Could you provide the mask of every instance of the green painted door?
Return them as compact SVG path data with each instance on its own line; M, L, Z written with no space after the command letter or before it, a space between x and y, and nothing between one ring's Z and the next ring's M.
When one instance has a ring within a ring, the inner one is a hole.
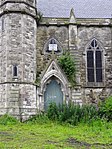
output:
M46 90L44 94L44 108L46 111L48 107L51 102L55 102L56 104L57 105L62 104L63 100L63 94L61 90L61 85L59 84L58 83L54 78L52 81L51 79L51 82L46 86Z

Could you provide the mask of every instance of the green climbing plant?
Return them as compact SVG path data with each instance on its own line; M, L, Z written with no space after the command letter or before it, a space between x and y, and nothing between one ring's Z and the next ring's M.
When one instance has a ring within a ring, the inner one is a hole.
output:
M69 52L67 52L65 53L59 57L58 61L60 66L64 72L67 77L68 81L71 83L72 87L75 86L76 82L76 72L75 61L72 57Z
M41 21L42 23L43 15L42 13L38 11L36 17L35 17L37 21L37 24L38 26Z

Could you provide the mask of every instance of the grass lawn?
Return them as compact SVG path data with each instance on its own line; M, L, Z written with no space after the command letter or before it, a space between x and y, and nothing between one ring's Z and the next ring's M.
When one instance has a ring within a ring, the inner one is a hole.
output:
M21 123L10 125L12 124L4 125L0 125L0 149L112 149L112 122L106 123L108 122L96 121L90 124L84 124L82 123L76 126L64 125L66 124L61 125L55 122L47 121L49 122L31 124L33 123Z

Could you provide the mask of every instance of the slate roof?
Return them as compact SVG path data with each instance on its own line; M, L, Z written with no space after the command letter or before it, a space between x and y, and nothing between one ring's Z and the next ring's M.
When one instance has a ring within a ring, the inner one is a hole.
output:
M37 6L38 10L42 12L44 17L52 17L67 18L69 17L71 8L74 8L74 10L76 18L111 18L112 10L112 0L37 0Z

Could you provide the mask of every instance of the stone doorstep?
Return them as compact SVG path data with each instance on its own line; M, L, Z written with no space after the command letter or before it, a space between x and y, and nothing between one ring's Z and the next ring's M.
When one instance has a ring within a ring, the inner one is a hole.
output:
M73 102L76 102L77 99L77 102L81 100L81 97L73 97L75 98L72 97ZM83 102L82 100L81 104Z
M79 90L74 90L73 89L72 94L78 93L81 93L81 91Z

